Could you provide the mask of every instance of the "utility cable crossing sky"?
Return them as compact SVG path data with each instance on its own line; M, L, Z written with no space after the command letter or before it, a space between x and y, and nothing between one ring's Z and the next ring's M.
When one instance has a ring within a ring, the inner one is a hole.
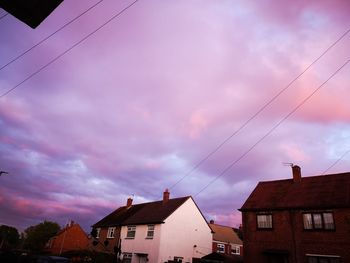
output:
M291 111L276 124L266 133L258 140L247 150L230 164L218 175L215 177L198 192L193 196L198 196L199 194L203 192L211 185L221 177L225 174L240 161L250 152L258 145L264 140L276 129L286 120L293 114L319 91L323 86L343 69L350 61L350 60L348 60L340 67L325 81L308 96L304 99Z
M207 160L221 148L237 134L243 129L252 121L257 117L270 105L281 95L286 91L302 76L327 53L350 32L350 27L335 41L325 50L310 64L297 76L282 89L276 94L268 101L255 113L249 118L236 130L228 137L224 140L214 149L202 159L190 170L182 177L177 181L168 188L172 189L176 186L187 177L190 175Z

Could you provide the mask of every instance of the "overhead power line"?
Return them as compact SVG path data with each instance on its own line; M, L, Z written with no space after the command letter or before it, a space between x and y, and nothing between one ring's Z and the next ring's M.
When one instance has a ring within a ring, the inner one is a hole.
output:
M105 0L100 0L94 4L90 7L71 20L67 22L62 26L52 33L41 40L31 47L15 57L2 66L0 67L0 71L2 70L19 59L32 50L50 38L68 26L88 12Z
M342 155L330 166L322 173L324 175L325 174L339 162L348 154L350 153L350 149L348 150Z
M244 128L261 113L273 102L282 94L291 87L294 82L296 81L316 63L327 53L339 42L350 32L350 27L335 41L325 50L310 64L298 75L282 89L280 90L255 113L247 120L236 130L225 139L217 146L203 158L198 162L182 177L172 185L168 188L171 189L177 185L187 177L206 161L229 141L239 132Z
M0 20L6 17L9 13L5 13L5 14L0 16Z
M139 0L135 0L116 14L103 23L98 27L90 33L88 34L80 40L51 60L46 64L31 74L23 80L16 85L0 95L0 99L1 98L5 96L14 90L33 77L52 64L60 58L79 45L94 34L112 21L118 17L137 2Z
M330 80L342 70L350 61L350 60L348 60L340 67L325 81L308 96L303 100L291 111L276 124L266 133L258 140L247 150L241 155L226 167L220 174L215 177L197 193L194 196L198 195L204 191L212 184L226 173L240 161L249 153L259 144L265 139L276 129L286 120L293 114L303 105L315 94Z

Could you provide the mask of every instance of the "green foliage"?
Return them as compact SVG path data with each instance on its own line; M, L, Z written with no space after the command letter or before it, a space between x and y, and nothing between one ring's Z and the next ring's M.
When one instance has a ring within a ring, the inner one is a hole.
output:
M25 230L25 248L29 249L33 251L39 251L43 250L45 246L49 239L57 234L60 230L60 226L55 222L47 221L45 221L41 223L34 226L31 226L26 229Z
M5 225L1 225L0 228L0 248L14 248L18 245L20 236L16 228L9 226Z

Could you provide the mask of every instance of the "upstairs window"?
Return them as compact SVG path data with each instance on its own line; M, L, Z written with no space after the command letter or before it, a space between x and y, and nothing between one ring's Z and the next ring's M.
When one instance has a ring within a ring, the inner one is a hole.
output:
M115 229L117 228L113 227L109 227L108 230L107 234L107 238L114 238L115 234Z
M135 238L136 230L136 226L127 226L127 237L125 237L129 239L133 239Z
M310 213L304 213L303 216L303 221L304 229L307 230L334 230L335 228L333 213L329 212L314 212Z
M257 228L260 229L272 229L272 214L257 214Z
M148 225L147 235L146 238L149 239L153 239L154 235L155 226L153 225Z
M97 239L101 236L100 235L101 228L96 228L96 237Z

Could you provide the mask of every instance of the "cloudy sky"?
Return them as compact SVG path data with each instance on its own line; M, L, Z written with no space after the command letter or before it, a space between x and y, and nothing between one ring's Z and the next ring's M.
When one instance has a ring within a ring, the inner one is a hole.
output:
M0 176L0 223L14 226L21 230L45 220L53 220L63 224L72 218L89 231L89 226L119 206L124 205L128 196L133 196L135 203L159 200L167 187L173 197L192 195L207 219L214 219L217 223L238 226L242 220L238 210L259 181L291 178L291 168L282 163L293 163L301 166L303 176L320 175L330 168L327 173L345 172L350 170L350 121L350 65L345 64L350 58L350 0L275 1L269 0L250 1L140 0L77 46L36 74L32 75L133 2L129 1L104 0L83 16L11 64L0 69L0 169L10 174ZM35 31L9 15L0 20L0 68L97 2L97 0L66 0Z

